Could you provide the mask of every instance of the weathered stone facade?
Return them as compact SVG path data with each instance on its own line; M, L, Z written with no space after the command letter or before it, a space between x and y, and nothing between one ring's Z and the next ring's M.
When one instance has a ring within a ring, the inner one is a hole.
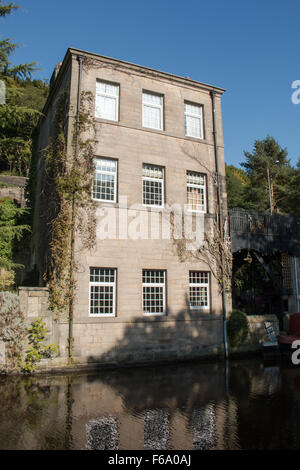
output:
M120 343L114 348L113 340L115 336L110 335L112 329L108 323L108 329L93 326L93 333L91 334L91 322L88 326L83 323L76 323L75 332L77 339L74 352L75 358L74 363L69 366L71 370L83 367L93 369L96 365L101 367L144 363L145 364L169 362L205 358L218 355L222 352L221 347L208 347L201 344L200 328L206 332L210 326L211 336L215 334L214 330L215 326L212 322L206 324L198 321L195 328L192 322L187 322L183 319L175 321L173 325L167 324L162 328L160 323L151 322L146 333L142 318L139 322L116 322L117 326L113 331L120 335ZM20 306L24 313L26 323L28 327L36 318L42 318L48 330L47 343L58 344L60 355L50 360L44 359L38 366L38 371L45 371L58 370L66 366L66 347L68 335L68 322L56 321L53 314L48 308L48 301L49 293L47 288L19 287ZM275 315L248 316L249 326L249 335L243 344L237 348L229 348L230 354L237 355L255 353L260 353L263 340L269 341L265 329L264 322L271 322L275 332L279 334L279 322ZM103 354L99 357L94 356L94 351L99 350L100 339L103 346L112 344L108 354ZM88 358L80 356L83 347L89 351L92 357ZM284 329L289 332L289 319L286 315ZM87 342L87 331L91 335ZM201 337L204 344L205 344L205 337ZM222 334L219 339L221 344Z
M156 165L164 169L164 192L166 205L178 204L183 207L187 200L187 171L196 172L206 175L207 209L205 216L205 228L209 226L215 215L215 154L217 149L219 170L222 182L221 198L226 212L225 172L221 109L221 96L224 90L183 78L109 58L88 53L73 49L69 49L54 83L44 110L45 117L40 121L38 146L40 153L37 183L33 260L40 272L41 286L43 273L46 267L47 239L43 222L43 207L40 202L45 177L42 151L47 145L52 132L55 108L60 92L67 88L70 104L67 124L69 140L72 136L72 125L77 105L79 76L81 92L90 92L95 100L97 80L117 84L119 88L118 119L114 121L95 117L97 136L95 157L117 160L117 202L97 202L97 219L100 223L102 208L114 208L117 222L123 216L130 218L129 210L133 204L142 204L143 185L142 178L143 164ZM158 235L151 239L122 237L117 229L115 237L103 239L98 233L94 248L90 251L83 250L78 237L75 241L75 253L78 266L73 332L74 342L73 359L75 363L130 363L185 359L221 354L223 346L222 315L222 298L214 275L209 274L209 301L206 308L191 309L189 302L189 271L210 272L207 264L194 259L180 260L172 240L163 238L158 228ZM115 287L116 303L115 316L90 315L90 268L114 268L117 276ZM143 315L143 303L142 272L146 270L163 270L166 274L165 287L166 307L164 315ZM163 131L143 127L142 108L142 97L144 89L163 96ZM184 102L200 104L202 108L204 133L202 139L185 136ZM58 326L61 359L67 356L68 323L62 320ZM164 207L151 210L151 217L155 217L160 228L166 211ZM150 215L150 207L139 206L137 210L140 216ZM212 91L215 97L215 130L213 124ZM82 57L82 70L80 74L78 56ZM125 196L128 207L122 206Z

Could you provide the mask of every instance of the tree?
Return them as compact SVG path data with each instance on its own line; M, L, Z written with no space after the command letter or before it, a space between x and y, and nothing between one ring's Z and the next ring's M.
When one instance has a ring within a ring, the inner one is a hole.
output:
M12 2L11 2L7 5L1 5L4 2L1 0L0 2L0 17L3 17L10 14L15 10L19 8L20 7Z
M14 242L22 238L24 231L30 230L29 226L21 222L22 217L24 214L25 210L20 208L10 199L2 199L0 202L0 290L4 290L14 284L14 269L21 266L13 262L13 258Z
M248 181L248 178L244 170L238 168L233 165L226 165L226 174L227 196L227 203L229 209L234 208L245 208L244 194L244 190L246 185Z
M18 175L28 176L29 172L31 157L32 135L47 93L47 85L40 81L31 81L33 71L36 70L34 62L16 65L12 65L10 58L17 48L19 46L6 38L0 41L0 79L5 83L6 91L6 99L5 104L0 104L0 171ZM2 5L3 2L0 0L0 16L4 17L20 7L12 2L7 5ZM36 95L33 101L33 95Z
M245 169L248 180L245 185L243 193L245 207L251 209L257 210L261 212L270 210L268 172L269 170L272 211L287 212L288 204L290 197L290 179L295 170L290 166L290 161L287 157L287 150L282 148L273 137L268 136L263 140L256 140L254 144L254 148L252 153L244 151L246 162L240 163Z
M293 214L300 220L300 159L299 159L296 166L291 173L288 184L288 188L286 200L286 212Z

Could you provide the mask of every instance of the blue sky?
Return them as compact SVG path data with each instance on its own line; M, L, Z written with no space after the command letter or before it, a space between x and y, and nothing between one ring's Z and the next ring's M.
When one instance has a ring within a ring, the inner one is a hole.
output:
M9 37L22 45L12 58L15 63L37 61L41 70L36 74L36 78L49 78L56 63L62 60L68 47L75 47L183 76L189 76L193 79L225 88L227 91L223 97L223 120L226 163L238 165L244 159L243 150L252 151L254 140L263 138L268 134L273 135L282 147L287 147L291 160L294 165L300 156L300 104L296 105L291 103L291 85L294 80L300 80L300 0L247 0L217 0L210 2L199 0L154 0L150 2L141 0L115 0L110 2L98 0L53 0L49 2L34 0L18 0L23 9L0 21L0 37Z

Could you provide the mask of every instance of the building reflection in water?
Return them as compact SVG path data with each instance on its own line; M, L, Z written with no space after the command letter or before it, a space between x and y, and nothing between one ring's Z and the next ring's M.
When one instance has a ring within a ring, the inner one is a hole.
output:
M90 420L86 426L87 442L87 450L118 450L118 422L116 418L112 417L104 417L102 418Z
M168 410L164 409L155 409L153 410L146 410L144 413L144 449L149 450L168 450L169 437L170 433L169 426L169 414Z
M195 449L205 450L209 450L213 448L216 444L216 416L215 407L211 404L201 409L195 410L192 414L192 420L194 432L193 445Z
M63 376L49 376L26 378L0 378L0 449L47 449L136 450L151 449L155 450L253 449L300 448L300 397L298 383L300 379L300 370L270 365L264 366L260 360L230 361L227 381L224 364L190 364L118 371L104 371L100 373Z

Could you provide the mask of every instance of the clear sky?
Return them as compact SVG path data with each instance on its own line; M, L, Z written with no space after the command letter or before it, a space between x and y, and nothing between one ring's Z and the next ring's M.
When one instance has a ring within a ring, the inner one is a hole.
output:
M221 87L227 90L223 98L223 120L226 163L238 165L243 159L243 150L252 151L254 140L263 138L268 134L272 135L283 147L287 147L291 160L294 165L300 156L300 104L296 105L291 102L293 80L300 80L300 0L216 0L212 2L200 0L125 0L102 1L98 0L53 0L49 2L38 0L18 0L23 9L0 21L0 38L9 37L22 45L12 58L15 63L37 61L41 70L36 74L36 78L50 78L55 64L62 60L68 47L74 47L139 64Z

